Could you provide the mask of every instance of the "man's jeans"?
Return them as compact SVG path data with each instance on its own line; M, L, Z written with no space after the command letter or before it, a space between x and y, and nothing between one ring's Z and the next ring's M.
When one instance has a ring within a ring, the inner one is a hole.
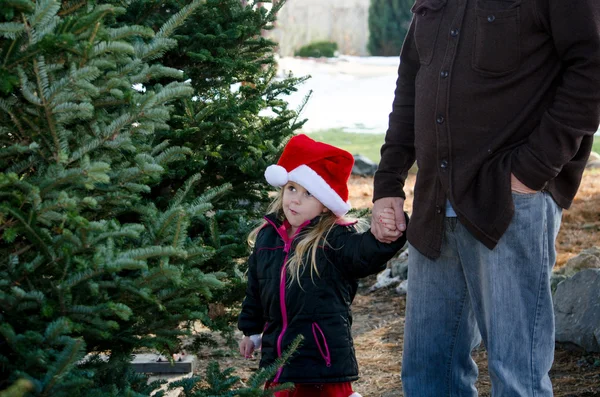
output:
M494 397L517 397L552 396L552 387L548 373L552 365L554 353L554 318L549 276L555 261L555 240L560 224L561 210L546 192L531 195L514 193L515 215L508 229L494 249L490 250L477 240L454 218L446 218L445 233L441 256L435 260L427 259L410 245L409 253L408 291L402 367L403 390L406 397L463 397L478 396L474 384L478 374L477 367L471 356L472 350L483 340L488 356L488 365Z

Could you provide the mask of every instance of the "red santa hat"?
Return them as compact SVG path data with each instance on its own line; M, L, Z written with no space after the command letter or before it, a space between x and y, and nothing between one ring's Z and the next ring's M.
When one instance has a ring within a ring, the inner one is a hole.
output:
M290 181L297 183L306 189L326 207L338 216L342 216L348 212L351 207L348 201L348 188L347 183L353 167L354 159L350 153L334 146L315 141L302 133L293 137L286 146L277 164L268 166L264 174L267 182L273 186L282 187Z

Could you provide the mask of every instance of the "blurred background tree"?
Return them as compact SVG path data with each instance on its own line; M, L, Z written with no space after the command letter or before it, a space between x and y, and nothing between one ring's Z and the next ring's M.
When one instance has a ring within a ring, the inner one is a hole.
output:
M378 56L398 56L409 28L412 17L411 8L415 0L372 0L369 9L368 23L369 29L369 39L367 47L371 55Z

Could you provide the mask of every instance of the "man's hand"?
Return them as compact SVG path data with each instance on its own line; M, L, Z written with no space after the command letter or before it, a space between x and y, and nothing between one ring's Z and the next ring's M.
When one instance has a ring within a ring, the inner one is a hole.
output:
M246 358L252 358L252 354L255 348L254 343L250 338L249 336L244 336L242 340L239 344L239 348L240 354Z
M376 200L372 210L371 231L378 240L384 243L390 243L398 239L406 229L406 221L403 208L404 204L404 199L400 197L387 197ZM386 209L392 209L395 215L396 230L393 230L385 226L385 225L382 221L386 216Z
M537 191L529 188L519 180L511 173L511 190L518 193L525 194L533 194L537 193Z

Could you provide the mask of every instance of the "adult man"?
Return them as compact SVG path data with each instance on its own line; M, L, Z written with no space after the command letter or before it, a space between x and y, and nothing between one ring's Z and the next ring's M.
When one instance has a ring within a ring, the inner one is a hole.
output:
M382 242L395 237L385 233L376 220L383 208L394 208L398 229L405 230L403 182L416 158L418 168L412 216L407 235L410 245L407 307L402 372L404 396L476 396L477 368L470 353L482 338L487 351L493 396L552 396L552 388L548 373L552 365L554 349L554 322L549 277L555 258L554 244L560 223L561 208L568 208L578 188L600 118L600 0L417 0L412 10L413 20L402 50L394 101L375 185L372 231Z

